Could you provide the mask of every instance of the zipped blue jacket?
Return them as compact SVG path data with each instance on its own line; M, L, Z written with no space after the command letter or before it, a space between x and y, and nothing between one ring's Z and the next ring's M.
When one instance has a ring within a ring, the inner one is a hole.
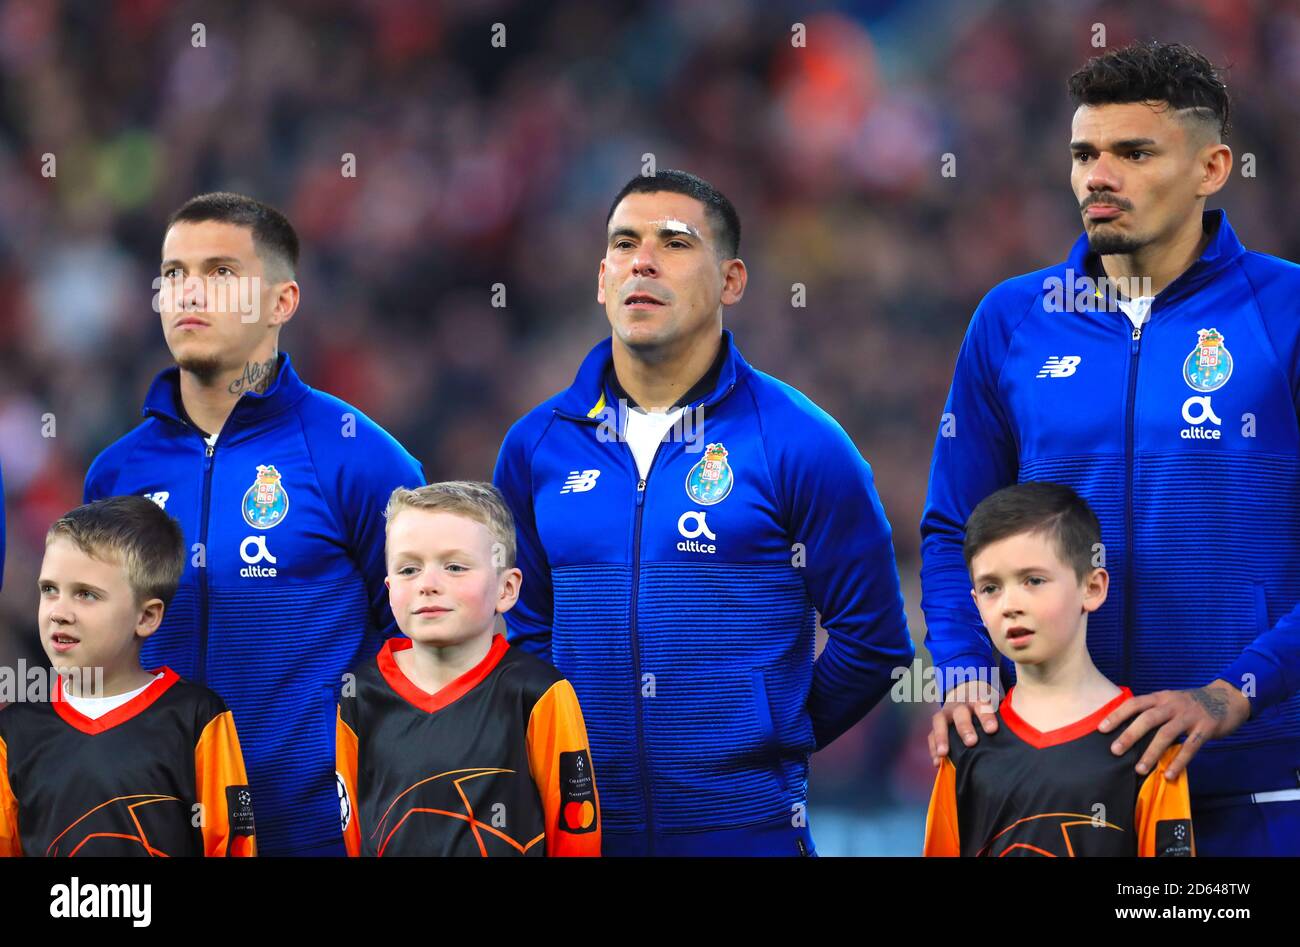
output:
M724 330L724 354L714 389L687 406L683 423L662 440L643 481L622 432L624 419L606 387L613 346L606 338L587 355L571 387L548 400L511 426L500 451L494 478L516 517L523 590L506 618L511 642L551 661L575 687L587 725L599 784L605 855L813 854L806 813L808 757L856 723L890 687L892 669L908 665L914 652L906 623L889 526L866 462L839 424L795 389L747 365ZM816 611L829 637L814 663Z
M287 354L281 354L277 376L264 394L249 392L238 400L212 449L181 409L178 368L161 371L146 394L145 421L97 456L86 477L85 501L121 494L147 495L180 522L190 555L181 582L158 631L145 642L141 662L146 669L164 665L220 694L234 714L253 793L259 852L268 855L344 854L334 765L336 704L344 673L379 650L385 637L397 633L384 588L385 506L394 487L424 484L423 468L387 433L357 409L300 381Z
M1221 210L1203 215L1210 240L1199 260L1157 295L1140 328L1115 306L1095 305L1084 280L1097 264L1082 236L1064 263L1008 280L991 291L977 308L960 351L935 450L922 526L922 603L927 623L926 644L940 669L990 667L995 655L970 596L971 583L962 555L963 524L979 500L1005 485L1032 480L1066 483L1087 499L1099 518L1111 590L1105 605L1088 619L1088 649L1101 672L1136 693L1200 687L1222 677L1250 697L1253 717L1234 734L1201 747L1188 772L1193 798L1296 788L1300 783L1300 431L1300 266L1243 248Z

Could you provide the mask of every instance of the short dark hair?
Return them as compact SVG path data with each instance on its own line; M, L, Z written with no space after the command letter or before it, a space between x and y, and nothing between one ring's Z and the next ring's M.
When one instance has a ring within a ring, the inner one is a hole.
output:
M126 495L106 498L75 508L54 522L46 535L46 544L60 537L73 542L84 554L103 561L121 561L138 604L156 597L169 604L178 587L185 564L185 548L183 532L177 521L151 500L139 496Z
M1069 94L1076 107L1164 100L1172 109L1195 109L1198 119L1216 124L1220 138L1225 138L1230 127L1230 96L1220 73L1206 57L1196 50L1183 44L1150 42L1132 44L1091 59L1068 79Z
M169 217L165 231L179 222L197 222L214 221L228 223L251 229L255 250L268 268L277 266L287 272L289 280L295 276L299 255L299 241L296 232L285 215L275 208L248 196L227 192L212 192L192 197Z
M739 216L729 199L709 183L691 173L667 168L650 175L638 175L627 182L614 198L607 214L607 227L617 206L628 194L668 192L683 194L699 201L705 205L706 211L717 237L717 247L727 259L738 256L741 231Z
M1055 541L1061 560L1071 565L1080 581L1094 568L1094 556L1101 543L1101 530L1097 516L1079 494L1068 486L1046 482L1025 482L998 490L979 503L966 522L963 553L968 570L977 554L993 543L1023 533L1045 533Z

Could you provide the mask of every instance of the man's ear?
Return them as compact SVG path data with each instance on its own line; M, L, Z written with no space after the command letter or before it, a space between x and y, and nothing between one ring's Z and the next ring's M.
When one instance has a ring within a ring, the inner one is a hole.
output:
M153 598L143 603L137 621L135 632L137 637L146 638L155 632L160 625L165 611L165 604L161 599Z
M742 299L747 283L747 269L743 261L739 257L723 261L722 266L723 284L721 298L721 303L725 306L733 305Z
M598 304L604 305L605 301L604 279L606 263L603 257L599 264L598 273L598 281L597 300Z
M273 303L270 325L275 326L280 326L290 321L296 313L300 300L300 288L298 283L293 279L280 284Z
M1196 197L1207 197L1219 191L1227 182L1233 168L1233 155L1230 147L1224 143L1216 142L1201 149L1198 159L1203 174L1196 193Z

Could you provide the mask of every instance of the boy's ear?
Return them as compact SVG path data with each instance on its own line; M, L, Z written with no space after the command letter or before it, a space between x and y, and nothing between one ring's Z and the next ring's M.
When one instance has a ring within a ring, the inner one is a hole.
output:
M1109 575L1106 569L1100 567L1093 569L1083 580L1084 592L1083 610L1090 613L1096 611L1107 599L1109 583Z
M384 582L385 588L391 592L391 585L389 577L385 575Z
M160 625L165 611L165 603L160 599L155 598L146 601L142 606L135 631L137 637L146 638L155 632Z
M496 609L497 613L503 614L511 609L517 603L522 583L522 572L517 568L510 568L502 572L499 578L499 594Z

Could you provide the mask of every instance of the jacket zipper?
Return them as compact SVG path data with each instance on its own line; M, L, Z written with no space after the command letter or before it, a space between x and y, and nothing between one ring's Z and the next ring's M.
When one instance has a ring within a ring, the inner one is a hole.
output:
M630 640L637 693L636 702L636 726L639 747L645 748L643 707L642 680L637 623L640 575L641 536L645 494L648 481L661 455L662 440L657 447L644 478L639 476L634 455L624 436L623 441L627 453L631 456L634 473L639 477L636 487L630 614ZM645 754L640 753L638 766L646 816L648 846L647 855L653 856L655 845L653 803L648 780L648 765Z
M632 583L630 606L630 639L636 691L636 712L635 717L638 745L644 749L643 687L637 630L641 536L645 491L649 470L646 478L639 478L636 489L636 503L633 544ZM648 782L648 767L643 754L638 754L638 767L646 817L648 846L647 855L654 856L653 805Z
M640 551L644 497L648 476L653 470L660 453L657 449L644 479L640 477L635 458L624 437L620 437L627 452L631 456L632 470L636 478L632 571L629 623L630 641L634 677L635 723L638 747L644 749L644 730L642 684L639 648L637 636L637 611L639 592ZM649 789L647 769L643 753L638 751L637 768L645 812L648 843L648 855L654 855L653 805ZM592 418L570 414L556 409L557 415L572 421L599 426L600 422Z
M215 446L205 442L204 477L202 500L202 512L200 524L200 546L203 557L203 567L199 573L200 598L199 647L197 669L197 683L206 685L206 656L208 641L209 601L208 568L209 564L208 531L210 510L211 484Z
M1123 680L1127 683L1131 682L1133 650L1133 625L1134 621L1133 600L1135 545L1133 525L1134 410L1140 342L1142 331L1141 326L1135 326L1132 331L1129 370L1129 380L1126 404L1125 522L1128 554L1125 566L1125 584L1124 626L1122 630L1123 650Z
M638 477L636 489L633 544L632 583L630 606L630 641L633 665L636 707L635 718L638 744L642 752L638 752L638 769L646 816L647 836L647 855L654 856L654 829L653 808L644 753L644 721L641 690L642 685L639 646L637 634L637 612L639 593L641 537L645 492L648 480L660 456L660 450L656 450L645 477L640 477L635 458L625 438L621 437L628 454L632 456L633 473ZM598 424L594 419L572 415L557 409L556 413L570 420ZM729 395L737 385L734 380L722 395L715 399L711 408Z

